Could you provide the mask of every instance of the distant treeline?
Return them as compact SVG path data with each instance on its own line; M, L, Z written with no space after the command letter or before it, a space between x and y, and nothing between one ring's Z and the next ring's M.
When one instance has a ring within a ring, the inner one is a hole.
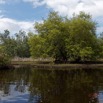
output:
M4 33L0 33L0 43L1 41L0 45L0 49L4 50L2 51L4 52L10 56L11 57L16 57L14 56L23 57L30 57L30 55L28 41L29 37L28 39L28 35L25 34L27 33L23 31L19 31L19 33L17 33L12 36L11 36L9 31L7 30L5 30Z
M58 12L50 12L47 19L43 20L44 21L40 23L38 22L35 23L34 28L36 30L36 34L29 32L27 35L25 31L22 31L22 30L15 34L16 35L11 36L9 31L7 30L4 31L4 33L0 33L0 56L7 55L10 57L14 58L15 57L26 57L28 58L32 56L32 57L37 58L46 58L50 57L54 58L56 62L60 62L75 61L79 62L80 61L90 61L99 59L103 57L103 33L101 33L99 37L98 37L96 33L97 23L94 21L93 20L91 15L84 12L81 12L77 15L75 14L74 13L72 18L63 17L58 14Z

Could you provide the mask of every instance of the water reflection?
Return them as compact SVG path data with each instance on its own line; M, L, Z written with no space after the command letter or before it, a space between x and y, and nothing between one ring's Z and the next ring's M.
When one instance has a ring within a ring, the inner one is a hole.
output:
M29 68L21 68L9 70L1 70L0 73L0 103L103 103L103 71L102 69L94 70L90 69L80 70L82 69L76 70L52 70L36 69L32 69L28 67Z

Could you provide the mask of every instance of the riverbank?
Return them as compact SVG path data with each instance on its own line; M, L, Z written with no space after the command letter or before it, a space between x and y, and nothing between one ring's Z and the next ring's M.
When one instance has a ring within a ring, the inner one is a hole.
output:
M87 69L91 69L89 68L94 69L99 68L103 68L103 63L77 63L79 64L76 63L62 64L46 63L36 63L32 61L33 62L29 61L20 61L18 62L11 62L11 66L12 64L15 68L22 67L26 67L24 66L35 68L39 68L52 69L81 69L79 68Z

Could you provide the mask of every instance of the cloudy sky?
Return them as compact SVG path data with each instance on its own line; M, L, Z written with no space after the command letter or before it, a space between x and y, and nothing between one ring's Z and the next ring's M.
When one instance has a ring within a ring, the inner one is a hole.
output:
M79 14L78 13L81 11L85 11L86 13L90 13L93 17L93 18L98 24L97 33L99 33L103 31L103 0L0 0L0 32L3 32L3 30L7 29L11 31L13 33L17 32L22 29L28 32L29 31L33 31L33 24L37 21L42 21L43 18L46 18L50 10L58 11L60 15L65 16L71 17L73 13Z

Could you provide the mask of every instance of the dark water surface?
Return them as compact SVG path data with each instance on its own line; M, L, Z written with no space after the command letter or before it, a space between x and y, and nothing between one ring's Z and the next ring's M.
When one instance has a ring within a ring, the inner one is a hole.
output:
M101 69L94 69L96 70L89 69L81 70L83 69L73 70L51 70L24 68L17 68L19 69L5 70L0 70L0 103L103 103L103 70Z

